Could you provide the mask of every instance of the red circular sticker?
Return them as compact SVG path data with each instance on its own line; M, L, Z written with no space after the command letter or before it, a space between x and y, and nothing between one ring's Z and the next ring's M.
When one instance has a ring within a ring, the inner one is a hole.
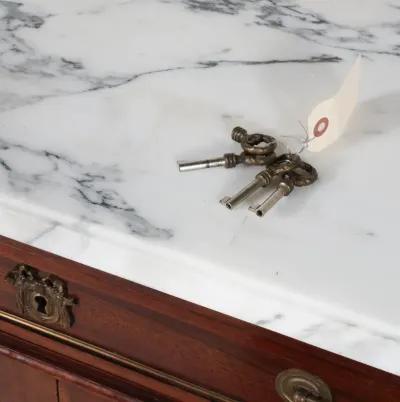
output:
M318 121L315 125L313 131L313 133L315 137L319 137L323 135L327 129L329 125L329 121L327 117L324 117L318 120Z

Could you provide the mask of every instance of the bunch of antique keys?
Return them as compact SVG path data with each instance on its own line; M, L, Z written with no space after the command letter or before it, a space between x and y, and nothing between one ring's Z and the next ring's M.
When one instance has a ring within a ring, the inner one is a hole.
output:
M298 154L290 153L285 153L277 156L275 152L277 145L276 139L272 136L260 134L248 134L246 130L240 127L235 127L232 132L231 138L242 146L242 152L239 154L229 153L217 158L210 159L192 162L182 162L178 163L180 172L222 166L226 168L232 168L240 164L258 166L262 166L265 168L256 175L253 181L231 197L224 197L220 202L229 209L234 208L255 193L261 188L266 187L272 184L276 186L274 191L263 201L258 205L249 207L250 211L254 212L257 216L262 217L282 198L288 195L293 191L294 187L301 187L310 185L316 181L318 177L316 169L312 166L302 160Z

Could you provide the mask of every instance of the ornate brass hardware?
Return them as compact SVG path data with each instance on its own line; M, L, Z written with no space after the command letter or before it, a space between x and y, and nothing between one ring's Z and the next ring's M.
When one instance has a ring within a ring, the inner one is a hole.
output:
M272 162L276 157L274 152L277 147L277 140L272 136L261 134L248 134L246 130L240 127L236 127L232 130L231 139L241 144L242 150L242 154L227 153L220 157L189 162L178 162L179 170L182 172L217 167L233 168L240 164L259 166L265 166Z
M289 369L279 374L276 379L276 389L280 397L286 402L333 402L332 395L328 386L323 380L305 371L297 369Z
M40 272L36 269L27 265L19 264L10 272L6 275L6 280L17 288L17 294L16 296L18 309L24 315L43 324L53 324L66 329L71 327L73 323L72 306L76 303L74 298L68 296L67 286L64 281L53 275Z

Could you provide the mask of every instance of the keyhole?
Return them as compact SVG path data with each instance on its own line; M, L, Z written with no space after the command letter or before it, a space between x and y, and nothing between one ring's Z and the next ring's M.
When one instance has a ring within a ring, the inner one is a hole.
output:
M45 297L41 296L37 295L39 296L35 296L34 301L35 299L36 307L37 311L42 314L47 315L47 308L46 310L47 305L47 301Z

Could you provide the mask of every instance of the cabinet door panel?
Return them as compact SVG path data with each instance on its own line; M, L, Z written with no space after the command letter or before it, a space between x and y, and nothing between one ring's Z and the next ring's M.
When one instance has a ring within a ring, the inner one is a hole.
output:
M113 395L108 396L95 393L91 390L86 389L80 386L73 383L63 382L59 382L59 402L114 402L118 401L137 402L146 402L138 399L133 399L119 395Z
M57 386L56 379L36 369L5 356L0 356L0 402L57 402Z

